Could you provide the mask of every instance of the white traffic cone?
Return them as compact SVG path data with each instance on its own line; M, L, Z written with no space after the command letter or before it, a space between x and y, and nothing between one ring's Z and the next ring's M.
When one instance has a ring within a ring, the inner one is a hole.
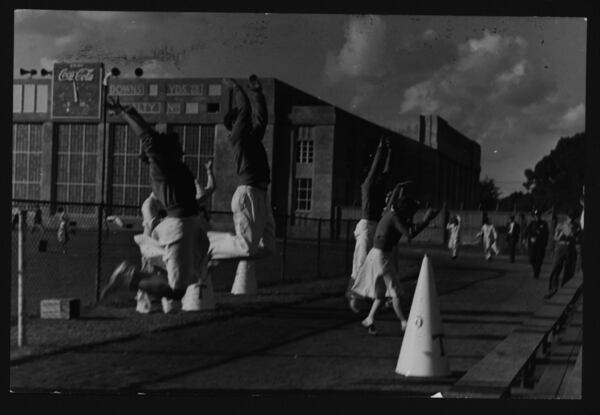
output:
M215 304L214 293L212 285L212 281L210 273L208 273L204 281L192 284L189 285L183 298L182 299L182 310L187 311L209 311L215 309Z
M246 294L251 295L256 294L257 290L257 284L255 272L255 265L254 261L240 260L237 267L235 279L231 290L231 294L237 295Z
M396 373L406 376L417 377L441 377L450 375L448 362L443 345L443 332L435 285L433 270L429 259L426 254L423 259L418 280L413 299L408 320L408 324L404 335L396 368Z

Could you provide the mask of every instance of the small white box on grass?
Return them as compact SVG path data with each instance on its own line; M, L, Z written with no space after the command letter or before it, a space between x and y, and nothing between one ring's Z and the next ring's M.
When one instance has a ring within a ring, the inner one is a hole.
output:
M80 314L80 300L77 298L59 298L55 299L42 299L40 305L40 313L42 319L67 319L78 318Z

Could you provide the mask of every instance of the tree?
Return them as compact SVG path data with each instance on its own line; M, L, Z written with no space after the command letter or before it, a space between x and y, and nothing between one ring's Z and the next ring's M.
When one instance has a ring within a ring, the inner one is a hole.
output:
M584 180L585 163L583 162L585 154L585 133L580 133L570 137L561 137L554 149L537 163L534 168L525 170L526 182L522 185L528 190L534 204L541 209L548 209L555 205L559 211L564 211L570 207L576 207L581 193Z
M500 193L499 189L495 183L493 179L486 177L479 182L479 186L478 190L480 207L481 210L490 210L495 209L498 203Z

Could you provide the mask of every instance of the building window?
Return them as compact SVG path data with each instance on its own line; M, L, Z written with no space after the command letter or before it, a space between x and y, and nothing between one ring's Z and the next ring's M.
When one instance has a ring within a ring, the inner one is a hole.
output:
M66 202L77 203L94 203L96 199L96 190L98 181L97 172L98 142L98 129L97 124L57 124L57 145L58 143L57 160L56 199L58 204ZM71 213L94 213L94 206L68 206L64 207Z
M215 136L215 124L178 124L169 126L170 131L176 133L178 136L184 152L184 161L200 184L201 186L205 186L207 178L204 166L207 161L214 158Z
M116 207L111 210L111 213L117 215L138 215L141 205L151 192L148 164L142 162L140 158L141 150L141 141L131 130L127 124L114 124L111 130L112 156L112 176L110 192L111 202L114 205L123 205L132 207Z
M312 136L312 127L308 126L295 126L294 129L294 135L296 143L296 163L312 163L314 155L314 142Z
M35 84L25 84L24 87L23 111L23 113L33 113L35 110L35 90L36 92Z
M37 85L36 92L36 113L48 113L48 85Z
M301 163L313 163L313 140L298 140L297 143L297 153L296 162Z
M296 191L295 206L295 210L306 211L311 210L312 190L312 179L308 178L296 178Z
M17 123L13 125L13 151L12 198L23 199L40 200L41 171L42 145L42 124Z
M207 103L206 110L206 112L211 113L216 113L220 112L220 104L218 103Z
M21 113L22 111L23 97L23 85L19 84L15 85L13 85L13 113Z
M208 91L208 95L211 96L220 96L222 92L221 91L221 84L209 84Z

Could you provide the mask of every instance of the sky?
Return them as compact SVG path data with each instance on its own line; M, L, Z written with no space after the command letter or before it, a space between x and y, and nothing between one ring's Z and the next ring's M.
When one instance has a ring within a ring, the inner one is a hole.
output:
M418 122L418 115L439 115L456 129L481 144L481 178L492 178L505 196L515 191L524 191L525 169L531 168L556 145L557 140L585 131L586 53L587 20L582 17L562 17L440 16L252 13L138 12L16 10L14 24L14 76L19 77L19 68L52 69L53 62L79 60L103 62L107 68L118 66L122 76L133 76L135 67L142 67L145 77L246 77L253 72L264 78L274 77L368 120L402 133Z

